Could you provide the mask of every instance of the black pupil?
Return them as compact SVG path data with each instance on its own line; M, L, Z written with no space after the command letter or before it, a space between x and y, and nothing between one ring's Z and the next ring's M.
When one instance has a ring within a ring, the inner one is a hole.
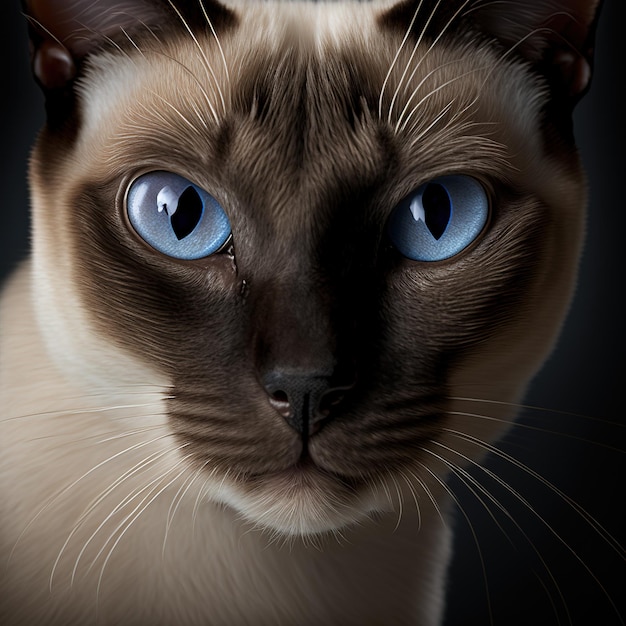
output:
M203 203L198 193L194 188L190 186L180 195L176 212L171 217L171 226L178 240L185 238L195 229L199 222L203 211Z
M450 220L451 212L451 205L449 196L446 190L442 185L435 183L429 183L422 194L422 204L425 214L425 221L426 225L435 239L439 240L445 231Z

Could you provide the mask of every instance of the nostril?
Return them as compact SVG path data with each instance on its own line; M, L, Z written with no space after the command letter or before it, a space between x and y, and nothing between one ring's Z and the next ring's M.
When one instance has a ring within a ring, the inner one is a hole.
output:
M287 403L289 402L287 393L281 390L277 390L271 393L271 399L277 402Z
M278 413L282 416L286 418L290 416L292 412L292 408L287 393L281 390L276 390L269 393L269 402Z
M333 409L341 404L346 394L346 391L342 389L334 389L327 392L320 398L317 412L322 418L328 417Z

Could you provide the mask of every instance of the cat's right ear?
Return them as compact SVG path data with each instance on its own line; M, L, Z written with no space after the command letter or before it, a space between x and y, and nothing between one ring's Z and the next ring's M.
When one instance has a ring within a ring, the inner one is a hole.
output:
M200 0L190 3L176 3L172 0L21 0L27 20L30 37L33 74L47 96L67 90L71 85L84 59L108 40L116 39L125 33L158 29L165 24L177 24L186 28L212 28L218 24L223 24L234 18L233 14L215 0Z
M83 59L106 39L122 28L127 28L138 23L150 24L164 16L155 9L154 4L146 0L80 0L69 2L65 0L22 0L23 8L27 19L31 45L32 68L34 76L46 94L67 88L76 76L77 70Z

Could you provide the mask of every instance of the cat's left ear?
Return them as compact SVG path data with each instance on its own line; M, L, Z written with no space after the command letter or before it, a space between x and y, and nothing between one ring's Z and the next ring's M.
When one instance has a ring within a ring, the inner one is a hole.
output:
M511 53L521 54L548 80L555 98L574 104L582 97L589 87L592 72L595 37L595 29L602 0L515 0L504 2L486 2L483 7L471 11L474 22L486 35L498 38Z

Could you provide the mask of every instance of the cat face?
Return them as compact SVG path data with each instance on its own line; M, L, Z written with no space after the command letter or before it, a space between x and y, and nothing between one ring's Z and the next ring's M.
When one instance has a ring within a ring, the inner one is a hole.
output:
M84 38L69 39L65 70L46 70L46 53L40 53L39 79L48 90L51 121L34 154L35 276L42 297L37 306L51 352L79 385L121 389L131 384L152 384L164 390L158 425L184 450L190 464L206 473L208 496L231 505L252 521L285 533L304 534L336 529L387 506L386 487L410 476L424 492L459 454L476 458L499 432L504 422L473 424L468 437L467 396L515 403L552 344L570 298L579 251L585 191L582 174L562 118L568 104L555 105L555 77L530 69L537 47L517 56L518 32L498 31L498 41L489 40L477 20L473 39L457 34L470 3L418 10L346 4L324 6L293 3L212 10L213 22L176 11L171 25L159 31L144 24L95 51L84 51ZM165 235L189 243L200 220L182 201L182 189L191 189L196 202L210 203L223 219L213 248L180 257L162 244ZM436 227L425 199L426 189L445 197ZM582 69L568 65L567 86L579 93ZM178 233L173 214L192 221ZM408 228L421 228L419 239L403 237ZM513 414L504 405L497 416L507 421ZM468 190L479 199L464 209ZM478 213L480 218L473 230L465 220ZM146 188L148 210L138 199ZM445 243L456 228L456 245Z

